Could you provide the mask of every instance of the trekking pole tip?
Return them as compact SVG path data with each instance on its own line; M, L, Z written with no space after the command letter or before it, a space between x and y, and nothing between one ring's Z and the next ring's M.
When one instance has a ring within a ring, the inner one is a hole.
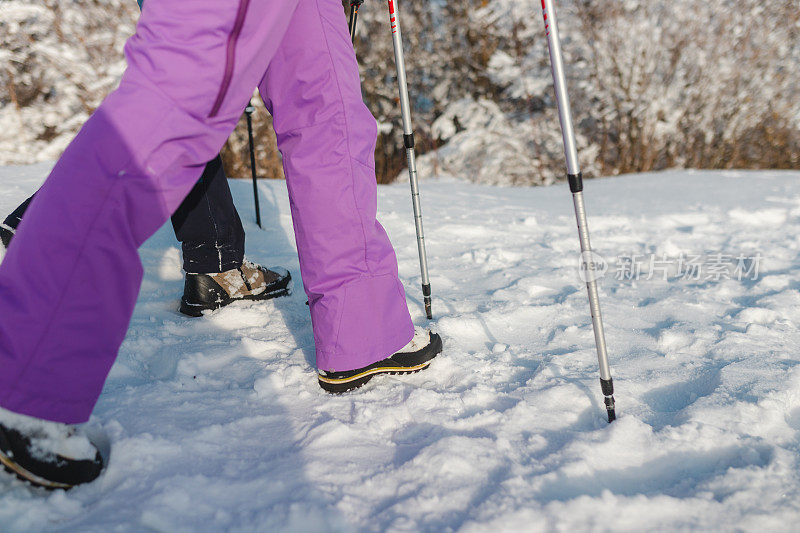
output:
M431 292L431 287L430 283L423 283L422 290L426 315L429 320L433 318L431 307L432 307Z
M605 380L601 378L601 383L605 406L607 411L608 421L610 423L616 420L614 393L613 383L612 379Z
M608 420L609 423L613 422L616 418L615 406L614 397L612 396L605 396L604 400L607 412Z

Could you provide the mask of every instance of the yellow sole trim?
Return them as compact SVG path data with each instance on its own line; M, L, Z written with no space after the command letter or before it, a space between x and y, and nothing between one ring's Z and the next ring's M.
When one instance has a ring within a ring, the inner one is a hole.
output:
M18 465L5 456L4 454L0 453L0 462L15 473L25 479L35 484L52 489L67 489L72 488L72 485L50 481L35 475L29 472Z
M431 361L428 361L424 363L413 367L383 367L374 369L346 378L330 378L318 375L319 380L331 384L338 384L350 382L374 374L391 372L395 371L402 372L411 372L423 369L430 365Z

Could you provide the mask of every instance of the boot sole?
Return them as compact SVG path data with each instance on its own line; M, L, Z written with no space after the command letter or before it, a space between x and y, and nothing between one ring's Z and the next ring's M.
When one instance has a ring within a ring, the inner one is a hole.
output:
M321 377L318 378L321 388L327 392L333 394L342 394L360 388L372 379L376 375L380 374L397 375L401 375L417 373L429 367L431 362L430 361L416 367L410 368L404 367L400 367L380 369L374 369L364 376L360 375L350 378L339 380L331 380Z
M20 480L45 489L50 490L62 489L66 490L72 488L73 485L50 481L43 478L32 473L18 465L4 454L0 451L0 462L3 466L5 471L15 476Z
M179 312L190 317L202 317L204 311L213 311L239 301L262 301L290 295L292 290L289 284L291 281L291 274L288 274L286 279L282 281L280 285L271 291L266 291L257 295L251 295L240 298L233 298L227 301L217 302L213 304L194 304L187 302L182 298Z
M431 336L432 342L427 348L434 354L426 360L415 365L411 366L388 365L367 370L363 372L347 378L331 378L318 375L318 381L321 388L327 392L333 394L340 394L348 392L361 387L371 380L375 376L380 374L401 375L417 373L428 368L436 356L441 352L443 347L441 337L437 335Z

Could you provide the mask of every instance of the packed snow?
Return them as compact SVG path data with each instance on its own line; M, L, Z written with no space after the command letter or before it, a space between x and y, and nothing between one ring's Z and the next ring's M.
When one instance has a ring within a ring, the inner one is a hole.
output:
M240 303L194 320L176 312L182 286L180 252L168 225L140 249L146 273L131 327L90 423L93 433L107 436L109 468L96 482L67 492L38 490L0 472L0 529L4 532L59 531L626 531L665 530L791 531L800 523L800 203L800 172L670 172L588 181L585 194L593 244L608 266L600 285L619 419L606 423L585 288L578 275L578 240L567 186L507 189L448 178L423 182L422 197L434 297L431 327L442 334L446 348L427 371L409 376L378 377L356 392L339 396L326 395L316 383L311 326L300 279L284 181L260 181L264 231L254 225L250 183L230 182L247 231L249 260L288 267L296 280L293 295L271 301ZM379 188L380 216L396 247L414 323L425 326L408 184L400 183ZM0 167L0 214L9 212L40 184L49 166Z

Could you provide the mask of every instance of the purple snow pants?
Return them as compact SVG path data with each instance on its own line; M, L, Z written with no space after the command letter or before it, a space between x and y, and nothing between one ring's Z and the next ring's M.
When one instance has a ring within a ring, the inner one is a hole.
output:
M117 90L108 96L68 147L31 206L0 268L0 407L65 424L87 421L124 337L140 287L143 270L136 249L167 220L198 179L206 162L214 158L237 122L256 85L272 113L287 180L303 282L310 306L319 369L344 370L365 366L394 353L411 339L413 330L392 246L376 218L376 182L374 172L375 121L362 101L357 65L339 0L149 0L135 32L124 47L129 65Z

